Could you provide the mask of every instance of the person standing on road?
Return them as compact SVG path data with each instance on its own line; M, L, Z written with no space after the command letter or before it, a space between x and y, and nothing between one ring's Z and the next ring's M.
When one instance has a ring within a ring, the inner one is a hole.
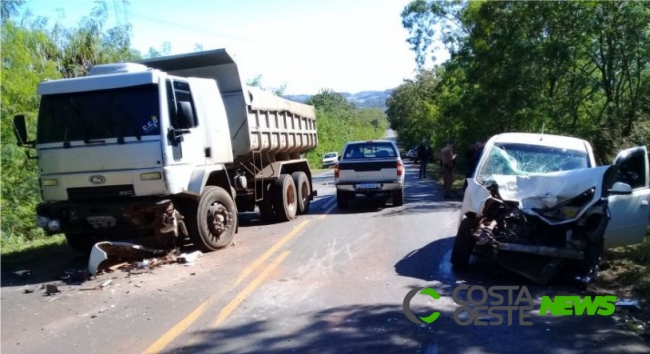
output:
M417 153L417 157L420 163L419 179L420 178L426 178L426 168L429 160L430 150L427 144L427 140L423 139L421 144L418 146Z
M474 154L476 150L477 144L478 143L472 143L474 144L470 144L465 153L466 172L465 176L466 178L463 186L463 190L465 190L468 184L467 179L467 178L471 178L473 171L472 167L473 163Z
M476 170L479 161L482 155L485 143L482 141L478 141L472 146L474 147L473 151L471 155L468 154L467 159L466 158L468 168L467 171L466 178L463 189L465 190L467 188L468 184L467 178L472 178Z
M453 170L455 166L456 156L453 151L453 142L449 141L445 147L441 151L441 157L440 162L442 170L444 183L443 185L444 193L444 198L451 198L451 194L453 182Z

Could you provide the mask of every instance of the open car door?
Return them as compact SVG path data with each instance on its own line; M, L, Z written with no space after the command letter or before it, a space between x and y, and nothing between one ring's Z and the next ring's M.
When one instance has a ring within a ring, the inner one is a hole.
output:
M645 236L650 216L650 187L649 182L650 178L648 148L644 146L621 151L613 163L620 168L616 181L629 185L632 189L627 192L616 192L608 196L609 206L611 217L605 236L605 248L624 246L642 242Z

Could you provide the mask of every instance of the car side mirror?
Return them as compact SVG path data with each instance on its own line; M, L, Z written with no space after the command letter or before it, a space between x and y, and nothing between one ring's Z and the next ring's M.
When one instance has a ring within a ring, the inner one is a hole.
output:
M337 160L340 161L342 157L343 156L338 156Z
M610 196L611 195L628 195L632 193L632 188L629 184L621 182L616 182L609 191Z

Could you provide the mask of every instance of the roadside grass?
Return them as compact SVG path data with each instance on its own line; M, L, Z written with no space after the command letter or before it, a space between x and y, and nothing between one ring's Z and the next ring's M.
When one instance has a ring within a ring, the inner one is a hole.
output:
M74 251L67 244L64 235L54 235L56 236L38 238L33 240L25 241L13 241L3 240L0 251L2 268L4 272L7 268L13 270L17 267L22 268L26 266L31 265L38 261L55 257L74 255Z
M640 309L632 309L624 311L624 315L626 315L628 328L641 334L650 340L650 226L643 242L635 245L611 249L604 252L599 280L593 284L592 290L597 293L615 294L619 299L632 299L638 301Z

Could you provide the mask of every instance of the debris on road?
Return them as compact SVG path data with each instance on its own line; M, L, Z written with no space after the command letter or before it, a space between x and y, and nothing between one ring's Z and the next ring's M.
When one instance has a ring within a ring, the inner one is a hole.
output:
M143 261L149 258L154 258L167 256L170 252L169 250L162 250L146 248L140 245L124 242L111 242L105 241L96 243L93 247L90 256L88 270L91 275L95 276L101 267L110 264L115 265L129 261Z
M79 290L99 290L103 289L112 283L112 279L109 279L98 285L94 287L90 288L83 288Z
M623 299L622 299L615 302L615 306L628 307L634 307L638 309L641 309L637 300Z
M201 251L196 251L189 254L184 253L178 256L178 261L179 263L192 264L199 258L203 255Z
M58 287L57 286L50 284L46 284L45 287L45 294L49 296L55 294L62 292L58 289Z

